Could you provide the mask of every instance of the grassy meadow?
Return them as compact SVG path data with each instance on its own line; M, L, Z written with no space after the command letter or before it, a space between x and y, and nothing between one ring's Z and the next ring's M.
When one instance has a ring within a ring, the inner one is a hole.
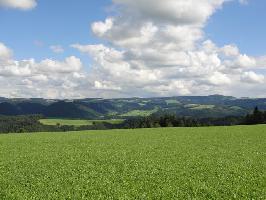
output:
M45 125L55 125L59 124L62 125L75 126L77 127L85 125L92 125L94 123L106 122L108 123L115 124L119 124L123 122L124 120L117 119L111 120L86 120L68 119L41 119L40 122Z
M122 130L94 131L58 133L12 134L0 135L0 199L16 199L20 200L33 199L266 199L266 125L258 126L213 127L205 128L176 128L154 129Z

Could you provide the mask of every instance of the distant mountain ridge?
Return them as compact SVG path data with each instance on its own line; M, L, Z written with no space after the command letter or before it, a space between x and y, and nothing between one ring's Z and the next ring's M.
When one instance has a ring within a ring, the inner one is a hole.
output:
M50 118L71 118L94 119L127 118L141 116L147 116L153 114L159 114L168 113L180 116L188 116L201 118L208 117L242 116L245 115L251 111L257 106L262 110L266 110L266 98L255 99L249 98L237 98L230 96L213 95L209 96L189 96L167 97L143 98L128 98L112 99L90 98L76 100L66 99L68 100L46 99L37 98L27 99L11 99L0 97L0 115L7 115L11 116L18 115L41 114Z

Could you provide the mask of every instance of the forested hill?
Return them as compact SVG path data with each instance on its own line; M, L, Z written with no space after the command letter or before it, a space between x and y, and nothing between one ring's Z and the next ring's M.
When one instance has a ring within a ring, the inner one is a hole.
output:
M243 116L252 111L257 106L262 110L266 110L266 99L259 99L241 98L243 99L227 96L214 95L212 96L185 96L175 97L153 98L136 98L114 99L91 99L69 100L57 100L35 99L14 99L0 98L0 115L4 115L13 116L18 115L41 114L46 117L63 118L87 118L85 119L121 118L125 119L128 118L142 116L148 116L154 114L173 114L177 116L188 116L200 118L212 117Z

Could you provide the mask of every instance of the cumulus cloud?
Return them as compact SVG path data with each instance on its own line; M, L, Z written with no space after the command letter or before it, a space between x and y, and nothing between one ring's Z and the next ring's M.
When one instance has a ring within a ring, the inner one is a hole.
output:
M12 51L2 43L0 41L0 62L3 61L9 60L10 59L12 55Z
M63 61L57 61L49 59L46 59L36 64L37 69L45 73L68 73L80 71L81 67L82 69L82 64L79 58L74 57L76 56L70 56L72 57L68 57Z
M24 94L28 96L56 98L87 97L121 97L138 96L145 97L154 96L199 95L220 94L238 96L258 96L265 93L265 78L263 74L259 74L257 70L266 69L266 61L265 56L255 57L241 53L240 49L235 44L228 44L224 46L219 46L205 36L204 29L209 18L229 0L121 0L113 0L117 13L113 16L108 17L104 20L91 23L91 30L98 38L103 40L105 44L73 44L71 47L91 57L92 61L90 69L87 73L80 59L73 56L60 60L46 59L39 62L33 60L15 61L12 57L12 51L5 46L0 44L0 77L0 83L8 86L2 90L3 95L9 92L6 88L13 88L12 96L18 96ZM61 46L54 46L50 48L58 53L62 52Z
M121 88L119 87L113 86L112 83L109 83L105 81L103 82L96 81L94 82L94 86L96 89L103 90L121 90Z
M47 59L37 62L33 59L23 60L15 60L12 55L12 51L2 43L0 43L0 84L6 86L1 88L1 95L8 97L33 97L56 98L76 98L87 97L87 93L86 88L91 84L86 80L87 75L79 58L72 56L66 58L62 61L57 60Z
M54 45L50 46L50 49L55 53L63 53L64 52L64 48L60 45Z
M223 47L222 46L221 51L225 56L230 57L234 57L239 55L240 54L239 51L238 47L234 45L227 45Z
M236 65L238 65L240 67L249 67L251 68L256 66L256 61L255 59L244 54L245 55L239 55L236 60Z
M182 0L178 1L174 0L168 0L164 1L156 0L113 0L113 2L124 7L126 14L130 14L136 17L144 18L142 19L144 20L160 22L164 24L172 23L176 25L198 25L202 26L206 21L215 11L218 8L223 4L225 0L200 0L196 1L192 0ZM152 9L150 8L152 4Z
M20 77L27 76L31 74L31 65L33 64L33 60L27 60L23 61L10 61L7 63L1 66L0 67L0 76L10 77L15 76Z
M112 28L113 24L113 20L110 18L108 18L104 21L106 22L96 22L92 24L92 30L95 34L99 36L103 36L106 32Z
M0 0L0 7L13 8L17 9L26 10L34 8L37 4L36 0Z
M249 71L248 72L244 72L244 73L241 77L244 82L256 84L256 83L263 84L265 80L265 79L264 75L258 74L254 73L256 72Z
M225 74L223 74L219 72L214 72L210 78L209 79L210 83L216 85L221 85L230 84L231 82L230 78Z
M112 47L101 44L95 45L86 45L76 44L71 46L81 52L89 55L94 61L91 72L98 88L103 88L107 89L107 85L114 86L120 88L120 94L125 95L143 96L186 95L192 94L203 95L217 93L241 96L245 90L240 88L246 85L241 83L252 82L254 86L262 83L262 75L258 75L253 72L258 66L258 64L266 63L264 58L257 58L243 54L236 45L230 44L220 47L206 37L203 30L207 21L217 9L222 8L223 4L227 2L226 0L201 0L197 1L187 0L167 0L163 1L159 0L113 0L113 2L118 8L118 14L103 21L99 21L92 24L92 32L98 37L103 39L109 43ZM154 9L149 9L152 3ZM102 83L107 83L105 88ZM129 95L127 91L133 91Z

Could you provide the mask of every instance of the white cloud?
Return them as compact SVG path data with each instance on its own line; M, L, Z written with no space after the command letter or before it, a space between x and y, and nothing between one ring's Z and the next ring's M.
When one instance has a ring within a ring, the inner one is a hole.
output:
M180 80L175 80L177 81L172 81L168 84L163 85L163 84L158 86L154 88L148 88L149 86L146 87L146 89L152 89L156 93L157 91L157 95L162 96L171 96L172 94L181 95L191 95L192 93L189 88L191 87L190 83L184 82Z
M239 51L238 47L234 45L227 45L223 47L222 46L221 51L225 56L230 57L234 57L239 55L240 54Z
M27 76L32 74L41 72L42 73L49 73L47 74L56 73L70 73L79 72L82 68L83 67L80 59L74 56L67 57L64 61L60 61L49 59L42 60L41 62L37 63L34 59L24 60L17 61L13 59L12 54L12 50L7 47L2 43L0 43L0 75L5 76Z
M87 73L80 59L74 56L60 60L46 59L38 62L34 60L16 61L12 58L12 51L5 46L0 44L0 84L7 86L1 90L3 95L44 97L55 98L100 97L159 96L190 95L207 95L217 93L236 96L257 96L265 93L264 75L254 73L258 69L266 69L266 60L263 56L258 58L243 54L236 45L230 44L220 47L206 37L204 28L209 18L229 0L139 0L112 0L117 10L116 16L111 16L102 21L97 21L91 25L92 32L106 43L104 44L73 44L72 47L92 58L93 62ZM56 52L62 52L61 46L56 45L50 48Z
M64 52L64 48L60 45L54 45L50 46L50 49L55 53L63 53Z
M255 73L256 72L248 71L250 72L245 72L241 77L242 81L244 82L256 84L263 84L265 79L264 75L260 75Z
M112 28L113 24L113 20L110 18L108 18L104 21L106 22L96 22L92 24L92 30L95 34L99 36L103 36L106 32Z
M12 56L11 50L1 43L0 48L0 85L5 86L0 89L2 96L11 97L33 97L56 98L78 98L87 97L87 87L90 86L90 82L86 79L87 75L79 58L71 56L62 61L47 59L37 62L33 59L16 61Z
M36 81L44 82L48 81L48 77L46 75L40 74L39 75L35 75L30 78L31 80Z
M10 77L11 76L15 76L19 77L32 75L31 74L31 68L32 62L31 60L27 61L26 60L24 61L15 61L9 62L9 63L2 66L0 66L0 76Z
M36 0L0 0L0 7L14 8L17 9L26 10L34 8L37 4Z
M113 0L114 3L124 6L121 10L125 10L126 14L132 14L130 16L139 17L149 21L154 21L164 23L172 23L176 25L201 25L206 22L206 21L215 11L218 8L226 1L224 0L196 0L198 1L190 0L178 0L180 1L172 0L164 0L166 1L156 0ZM152 4L152 9L150 8Z
M112 85L112 83L109 83L105 81L104 82L96 81L94 82L94 86L96 89L103 90L121 90L121 88L119 87L115 87L117 86Z
M239 55L236 61L236 64L241 67L251 68L256 66L256 61L255 59L250 57L246 55Z
M0 43L0 63L4 61L5 61L9 60L12 56L12 51L8 48L2 43Z
M94 61L91 72L91 78L97 82L98 88L103 88L108 89L107 85L118 87L122 89L116 95L142 96L194 94L206 94L219 93L233 95L242 95L238 92L244 91L245 84L240 84L249 78L255 80L258 85L261 80L261 76L257 78L248 71L256 68L259 62L263 64L265 59L261 58L255 58L241 53L237 46L230 44L223 47L219 47L213 42L207 39L204 33L203 29L207 21L212 14L224 4L228 0L201 0L197 1L187 0L167 0L163 1L159 0L113 0L114 4L118 6L118 14L112 17L108 17L105 21L92 23L92 31L98 37L103 39L113 47L106 46L102 44L96 45L84 45L76 44L71 46L92 57ZM150 9L150 5L153 5L153 9ZM103 83L107 83L105 88Z
M50 73L56 72L57 73L66 73L77 72L81 70L82 66L82 64L79 58L74 57L76 56L70 56L72 57L68 57L63 61L57 61L49 59L44 60L37 64L38 71L39 70L43 72Z
M217 85L221 85L230 84L231 82L230 78L226 75L219 72L215 72L210 76L209 80L211 84Z

